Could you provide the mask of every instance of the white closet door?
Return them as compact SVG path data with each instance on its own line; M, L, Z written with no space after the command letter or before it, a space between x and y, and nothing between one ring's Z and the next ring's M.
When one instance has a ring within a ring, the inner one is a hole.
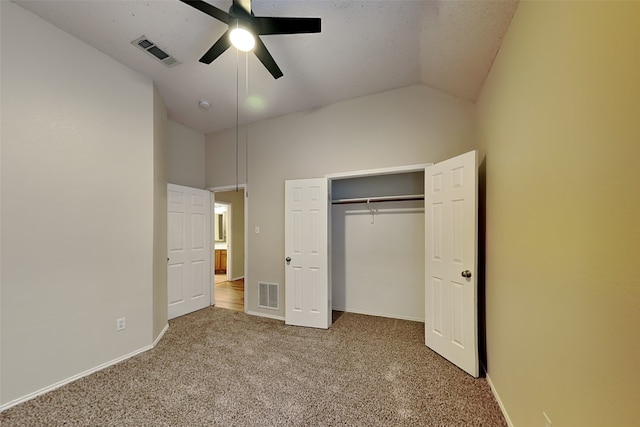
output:
M168 183L168 318L171 319L210 306L211 278L211 214L210 195L209 191L176 185Z
M331 324L332 316L330 304L330 292L328 276L328 201L327 178L318 179L290 180L285 182L285 324L328 329Z
M477 284L476 280L477 244L477 152L473 151L425 168L425 257L425 281L425 339L426 345L459 367L475 377L479 376L477 332Z

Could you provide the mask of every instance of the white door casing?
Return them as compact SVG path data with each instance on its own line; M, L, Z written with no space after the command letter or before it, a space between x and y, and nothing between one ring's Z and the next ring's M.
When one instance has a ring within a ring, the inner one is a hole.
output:
M477 151L472 151L425 168L425 328L425 341L426 345L476 378L479 374L477 328L477 160Z
M209 306L211 302L211 222L210 191L171 184L168 184L168 305L168 318L171 319Z
M330 290L328 275L328 194L326 177L317 179L289 180L285 182L285 324L328 329L332 321Z

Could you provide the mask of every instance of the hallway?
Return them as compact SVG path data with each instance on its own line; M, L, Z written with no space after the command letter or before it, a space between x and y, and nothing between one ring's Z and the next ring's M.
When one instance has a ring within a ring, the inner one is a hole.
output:
M215 306L221 308L229 309L244 312L244 279L241 279L233 281L227 281L226 274L216 274L215 279Z

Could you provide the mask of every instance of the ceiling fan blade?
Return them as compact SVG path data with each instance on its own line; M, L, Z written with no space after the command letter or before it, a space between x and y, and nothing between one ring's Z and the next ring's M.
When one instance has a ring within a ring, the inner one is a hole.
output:
M230 41L228 35L228 29L216 42L200 59L199 61L206 64L210 64L214 60L230 47Z
M284 75L269 52L264 44L259 37L256 37L256 44L254 48L254 53L272 75L276 80Z
M189 5L214 18L224 23L228 24L231 20L230 15L226 12L202 0L179 0L184 3Z
M285 17L255 17L251 20L258 35L264 35L287 34L310 33L317 33L321 32L321 18L307 18Z

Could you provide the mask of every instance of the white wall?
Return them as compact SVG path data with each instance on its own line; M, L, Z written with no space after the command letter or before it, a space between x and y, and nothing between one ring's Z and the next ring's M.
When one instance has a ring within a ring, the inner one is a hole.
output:
M156 340L168 324L167 256L167 200L168 150L167 146L168 132L168 123L166 106L157 90L154 86L154 215L153 222L154 226L153 267L153 340Z
M284 180L291 179L321 177L331 173L434 162L474 149L472 106L421 85L404 88L341 102L325 107L271 119L250 125L248 154L249 230L260 227L260 234L250 233L248 237L249 266L245 286L249 291L249 311L284 316L284 292L281 290L280 312L258 308L256 284L260 281L284 284ZM222 186L235 184L235 129L207 136L207 186ZM239 177L244 180L244 146L239 149L240 154ZM242 132L240 142L245 140Z
M152 82L10 2L1 1L1 133L1 207L1 325L0 404L5 404L152 344L152 287L154 155L153 89ZM126 317L126 329L116 333L116 318Z
M372 216L366 205L333 205L331 211L332 231L332 295L333 309L337 310L413 320L424 321L424 256L425 252L424 225L424 203L414 201L398 202L372 203L376 213Z
M174 184L203 189L205 188L205 135L184 126L172 120L168 120L168 182Z

